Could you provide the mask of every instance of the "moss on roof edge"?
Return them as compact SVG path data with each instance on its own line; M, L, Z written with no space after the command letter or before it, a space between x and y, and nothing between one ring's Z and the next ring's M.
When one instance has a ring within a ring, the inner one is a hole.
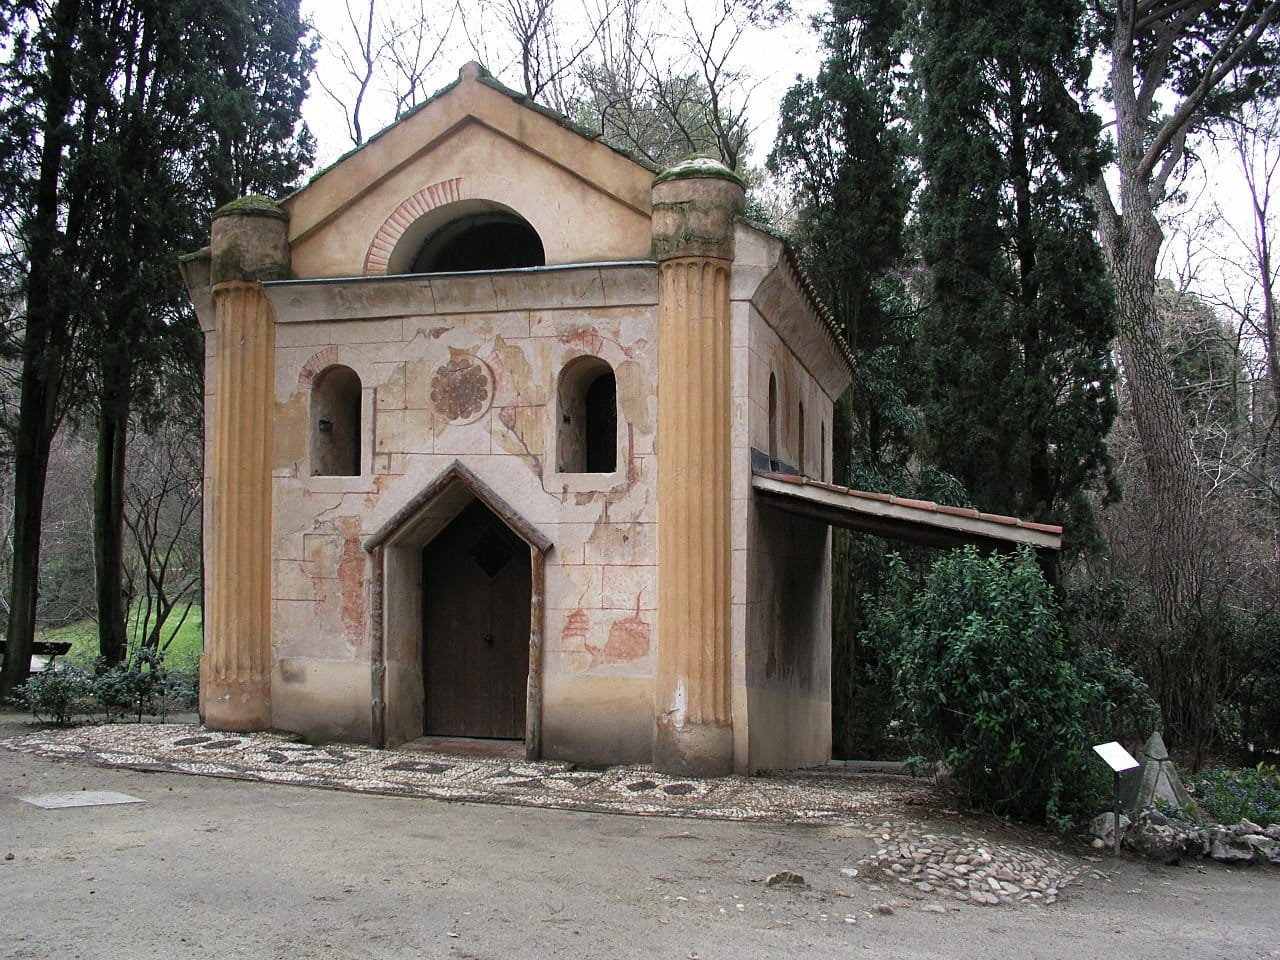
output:
M215 210L211 219L217 219L224 216L233 215L270 217L286 221L288 220L288 214L276 201L263 195L248 195L231 201Z

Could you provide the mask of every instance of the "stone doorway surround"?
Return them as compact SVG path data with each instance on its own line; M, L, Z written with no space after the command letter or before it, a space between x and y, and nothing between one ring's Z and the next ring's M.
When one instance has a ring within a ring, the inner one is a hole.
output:
M421 736L424 722L424 690L422 668L422 621L421 550L473 501L480 501L530 549L531 569L530 631L525 736L525 758L540 759L542 747L542 674L545 596L545 556L553 543L461 462L455 460L362 544L372 560L371 606L371 745L378 747L394 746Z

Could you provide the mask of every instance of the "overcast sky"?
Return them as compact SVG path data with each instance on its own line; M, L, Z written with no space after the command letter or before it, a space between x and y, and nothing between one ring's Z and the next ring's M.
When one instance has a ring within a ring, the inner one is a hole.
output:
M795 15L782 25L770 29L749 31L737 49L734 65L755 84L748 104L752 125L752 164L763 165L778 126L778 103L798 74L813 76L819 63L818 38L808 25L812 15L825 9L825 0L791 0ZM342 69L333 44L351 40L343 0L303 0L302 9L323 40L315 75L304 115L318 142L317 167L324 167L352 147L341 113L322 87L341 85ZM461 65L477 56L467 40L466 32L486 38L485 28L472 7L466 31L456 22L450 33L451 41L433 67L425 87L434 91L454 80ZM365 108L365 135L378 131L393 119L393 107L385 94L375 91L373 102ZM505 83L517 89L522 86L515 60L496 54L485 66ZM582 0L561 0L564 10L581 9ZM380 9L394 9L399 0L377 0ZM700 3L710 7L707 0L688 0L695 10ZM451 5L446 0L427 0L439 3L442 10ZM368 0L351 0L360 5ZM584 0L594 5L599 0Z

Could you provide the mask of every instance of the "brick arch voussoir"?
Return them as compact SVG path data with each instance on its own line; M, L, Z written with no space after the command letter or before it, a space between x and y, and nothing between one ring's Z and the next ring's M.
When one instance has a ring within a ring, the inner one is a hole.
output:
M366 255L363 274L367 276L385 275L391 254L408 228L421 217L434 208L471 197L466 178L457 177L435 183L423 188L400 203L376 233Z

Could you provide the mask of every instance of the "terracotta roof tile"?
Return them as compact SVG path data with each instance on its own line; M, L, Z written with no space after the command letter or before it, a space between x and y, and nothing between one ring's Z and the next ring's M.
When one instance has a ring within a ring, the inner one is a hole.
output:
M874 492L868 492L860 491L850 488L845 488L845 492L851 495L866 499L875 500L887 503L893 503L897 501L891 495Z
M892 504L933 512L937 512L937 504L931 501L925 501L893 496L888 498Z
M1064 528L1060 525L1045 524L1029 521L1021 521L1021 526L1027 529L1054 534L1061 534Z
M1020 526L1021 524L1018 518L1010 516L984 513L978 513L980 519L991 522L1012 526Z

